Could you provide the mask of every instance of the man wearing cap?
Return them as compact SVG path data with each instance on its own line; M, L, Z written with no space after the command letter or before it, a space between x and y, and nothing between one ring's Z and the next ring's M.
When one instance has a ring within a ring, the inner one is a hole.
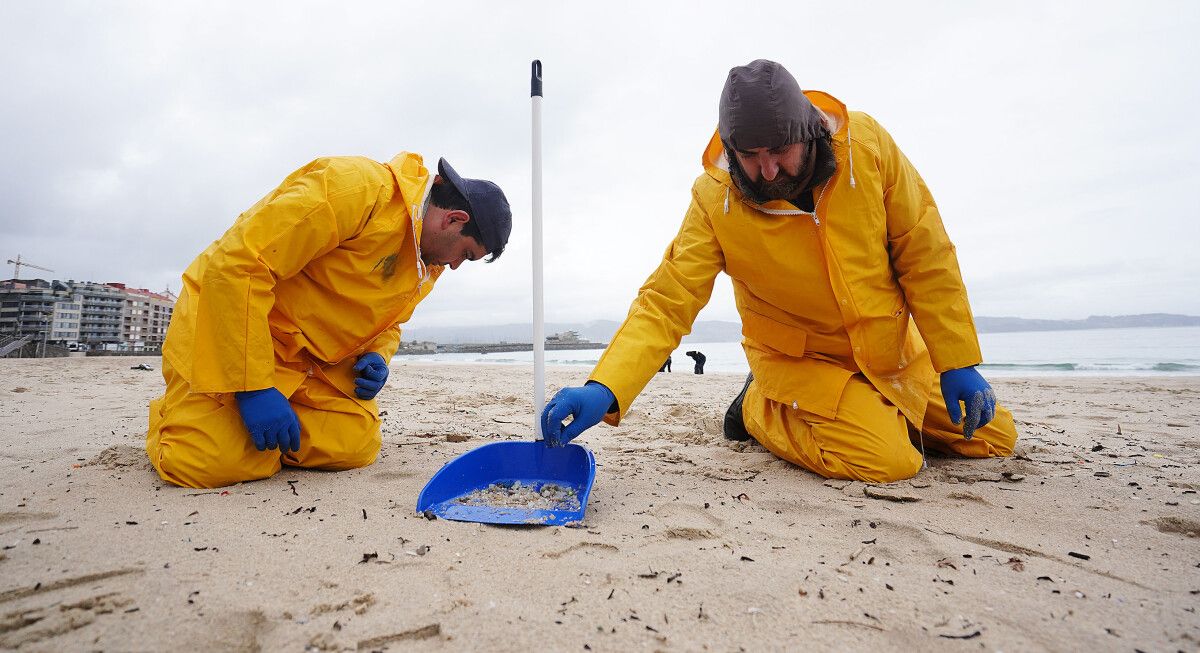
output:
M679 231L584 386L560 390L543 411L543 431L550 445L566 442L602 419L616 426L655 371L650 366L675 348L709 299L718 271L732 278L751 376L725 415L725 435L733 440L755 439L778 456L826 477L885 482L912 477L922 468L924 446L967 457L1009 456L1017 436L1011 413L997 406L991 387L973 367L982 362L976 332L955 253L928 188L883 127L866 113L848 111L840 101L820 91L803 92L789 72L776 62L761 60L731 69L721 96L718 129L702 156L705 170L693 184L691 203Z
M162 372L167 385L164 395L151 403L146 451L163 480L185 487L215 487L272 476L284 465L333 470L371 465L381 447L380 423L375 396L387 381L388 363L400 343L400 328L447 267L453 270L466 261L494 260L504 251L511 229L511 212L503 192L492 182L461 177L442 159L436 175L427 170L420 155L403 152L386 164L359 157L321 158L301 167L245 213L188 266L164 343Z

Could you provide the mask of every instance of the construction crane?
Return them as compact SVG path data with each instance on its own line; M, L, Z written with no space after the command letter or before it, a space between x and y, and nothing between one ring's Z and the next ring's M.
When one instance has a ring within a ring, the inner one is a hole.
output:
M15 260L11 259L7 260L7 263L14 264L14 279L20 279L20 268L23 266L37 269L49 272L53 272L54 270L22 261L20 253L18 254Z

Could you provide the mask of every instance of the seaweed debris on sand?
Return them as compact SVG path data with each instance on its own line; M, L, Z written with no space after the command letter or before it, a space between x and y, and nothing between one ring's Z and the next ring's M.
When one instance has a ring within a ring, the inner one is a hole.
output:
M547 510L578 511L581 507L575 488L549 483L545 483L539 487L533 483L522 483L518 481L494 483L485 488L476 490L457 499L457 503L470 506L484 506L498 508L520 508L534 510Z

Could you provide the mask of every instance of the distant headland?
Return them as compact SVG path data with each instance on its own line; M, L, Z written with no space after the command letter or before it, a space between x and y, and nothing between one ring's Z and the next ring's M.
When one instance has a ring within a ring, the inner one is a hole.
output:
M1092 316L1085 319L1057 320L1008 317L975 316L976 325L980 333L1159 327L1200 327L1200 316L1160 313L1134 315ZM484 326L438 327L417 327L403 331L404 342L423 341L436 346L436 351L478 352L486 346L488 351L529 351L532 331L531 323ZM621 323L613 320L597 320L583 323L546 323L546 332L560 335L569 333L579 340L554 341L555 336L547 337L547 349L603 349ZM698 321L682 342L737 342L742 339L741 323L732 321ZM494 349L502 346L515 347L511 349ZM450 349L451 346L475 348ZM418 353L435 353L430 350Z

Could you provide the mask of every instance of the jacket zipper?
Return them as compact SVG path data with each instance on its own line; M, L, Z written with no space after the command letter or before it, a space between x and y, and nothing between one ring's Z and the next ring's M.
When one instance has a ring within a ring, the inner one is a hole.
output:
M818 227L821 221L817 215L817 209L829 185L829 180L822 185L821 190L815 203L813 211L793 210L785 210L767 209L759 205L754 204L744 197L740 201L748 206L759 212L769 215L785 215L789 216L804 215L810 215ZM728 202L729 189L726 187L726 202ZM726 212L728 212L728 204L726 204Z
M830 181L826 181L822 186L821 190L815 203L811 216L815 224L818 228L821 226L821 222L817 214L817 212L826 190Z

